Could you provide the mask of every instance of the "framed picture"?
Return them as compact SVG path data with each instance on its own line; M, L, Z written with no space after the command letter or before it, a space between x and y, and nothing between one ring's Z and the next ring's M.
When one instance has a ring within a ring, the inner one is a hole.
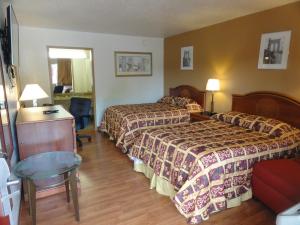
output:
M115 64L116 76L120 77L133 76L151 76L152 74L152 53L146 52L115 52Z
M291 31L286 31L282 32L268 33L262 34L260 48L258 65L258 69L286 69L288 60L290 41L291 35Z
M181 50L181 70L193 70L193 46L190 46L186 47L182 47Z

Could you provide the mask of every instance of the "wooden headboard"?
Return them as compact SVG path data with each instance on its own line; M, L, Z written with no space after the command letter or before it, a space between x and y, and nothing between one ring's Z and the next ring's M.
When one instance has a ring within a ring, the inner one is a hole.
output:
M182 85L174 88L170 88L170 96L185 97L190 98L194 100L200 105L204 108L205 106L205 96L206 92L205 91L201 91L191 86L187 85Z
M278 93L270 92L254 92L244 95L232 95L232 111L237 111L252 114L264 116L274 118L283 121L292 125L300 129L300 102L297 101L291 98Z

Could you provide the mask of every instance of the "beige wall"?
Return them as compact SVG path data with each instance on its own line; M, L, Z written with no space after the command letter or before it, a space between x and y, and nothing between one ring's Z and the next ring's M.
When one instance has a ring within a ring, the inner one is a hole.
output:
M192 85L201 90L205 89L207 79L212 77L220 79L222 90L216 94L215 111L227 111L231 109L231 93L241 94L250 92L263 90L280 92L300 100L300 2L262 12L243 17L208 27L171 37L165 39L164 52L165 50L164 67L165 71L164 90L167 95L169 87L174 87L181 84L187 84ZM261 36L262 33L285 31L292 30L288 68L285 70L258 70L257 67ZM194 71L184 71L180 70L180 51L181 47L194 45ZM207 95L207 107L210 102L210 95Z
M95 91L96 125L98 126L103 116L103 112L108 106L122 104L144 103L157 101L163 94L163 38L157 38L142 37L132 36L82 32L42 28L20 26L20 80L22 88L29 83L38 83L50 96L52 89L50 91L49 69L48 65L47 46L56 46L77 48L92 48L94 60ZM116 51L152 52L153 59L152 62L153 67L152 76L130 77L115 77L114 52ZM43 99L38 101L39 104L49 102L49 99Z

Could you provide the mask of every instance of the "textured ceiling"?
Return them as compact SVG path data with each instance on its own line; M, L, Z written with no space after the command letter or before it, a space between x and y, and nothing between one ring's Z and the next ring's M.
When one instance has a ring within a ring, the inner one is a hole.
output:
M13 0L9 1L5 0L5 4L9 2L13 4L20 25L40 27L93 32L131 35L157 37L165 37L196 29L260 11L287 4L297 0Z

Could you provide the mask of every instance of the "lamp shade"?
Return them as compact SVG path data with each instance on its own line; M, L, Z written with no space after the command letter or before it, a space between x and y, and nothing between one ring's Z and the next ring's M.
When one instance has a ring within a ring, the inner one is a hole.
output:
M218 79L208 79L206 87L207 92L208 91L219 91L220 89L220 84Z
M19 100L21 101L34 100L38 99L47 98L48 96L42 88L37 84L27 84L24 89Z

